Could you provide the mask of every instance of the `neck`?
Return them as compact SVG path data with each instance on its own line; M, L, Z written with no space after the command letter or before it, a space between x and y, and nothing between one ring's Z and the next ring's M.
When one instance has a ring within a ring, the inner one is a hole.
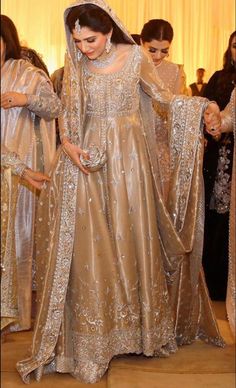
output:
M105 49L102 54L98 57L96 59L92 60L91 61L93 65L94 66L98 68L104 68L112 64L116 56L116 46L113 44L108 54Z

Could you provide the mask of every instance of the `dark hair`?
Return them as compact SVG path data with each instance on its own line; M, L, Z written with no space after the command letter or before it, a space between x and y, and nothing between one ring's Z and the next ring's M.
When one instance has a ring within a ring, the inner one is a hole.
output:
M198 68L197 71L200 71L205 72L205 69L203 68Z
M66 18L66 23L71 33L75 27L75 23L78 19L81 27L87 27L96 32L100 32L104 35L108 33L113 29L111 40L113 43L117 43L132 44L128 39L123 33L121 29L116 25L108 14L104 10L97 6L92 4L83 4L85 5L80 5L71 9L68 14Z
M138 34L131 34L131 35L133 39L136 43L136 44L140 45L141 44L140 39L140 35Z
M225 53L224 52L223 63L223 67L225 70L229 70L232 66L232 60L231 47L232 41L235 37L236 35L236 31L234 31L230 36L229 38L228 47Z
M26 47L22 46L21 49L21 55L22 59L24 59L28 61L36 67L40 68L42 70L49 76L49 73L46 65L38 53L33 49Z
M173 39L173 35L174 35L172 26L169 22L162 19L152 19L145 23L141 32L141 39L143 43L152 41L153 40L157 40L159 41L166 40L171 43Z
M16 59L20 59L21 57L21 49L18 35L17 30L12 20L8 17L4 15L1 15L1 36L6 46L5 60L7 60L11 58Z

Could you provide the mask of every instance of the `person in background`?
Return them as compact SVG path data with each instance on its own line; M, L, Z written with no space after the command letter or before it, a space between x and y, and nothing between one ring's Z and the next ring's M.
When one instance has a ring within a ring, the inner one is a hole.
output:
M15 218L19 184L24 182L38 190L41 190L45 182L50 180L48 176L40 172L34 171L23 163L15 152L10 152L3 145L1 148L1 340L4 340L9 328L13 323L16 324L19 318L19 313L18 296L22 293L18 290L17 273L17 263L15 241Z
M156 72L162 81L165 87L169 89L174 94L187 94L186 83L186 77L182 66L166 60L169 54L169 50L173 39L174 34L172 26L168 21L161 19L151 19L143 27L141 33L141 42L142 46L151 57L155 66ZM162 109L160 105L153 101L153 106L156 113L155 120L157 146L157 157L160 168L160 182L163 196L166 201L169 189L170 169L169 138L167 123L167 112Z
M170 47L174 36L174 32L172 26L168 21L161 19L153 19L145 23L142 29L140 36L142 45L147 52L151 57L155 66L158 75L163 82L166 88L168 88L172 93L177 95L182 94L187 94L186 85L186 76L182 65L176 64L165 59L169 56Z
M51 76L51 80L53 85L54 90L57 94L60 99L61 97L62 87L64 72L64 67L61 67L53 72ZM60 144L60 140L59 127L58 118L56 118L56 146L58 147Z
M24 164L33 171L37 170L49 174L55 154L55 124L53 119L58 116L61 110L61 103L57 96L54 92L50 80L43 70L33 66L30 62L21 58L21 48L16 27L9 17L1 14L1 145L11 153L15 153ZM18 182L16 194L16 211L14 219L15 237L16 262L17 268L14 278L10 267L5 266L7 270L3 272L1 286L1 320L11 319L10 330L25 330L31 328L31 309L33 272L32 268L34 249L34 240L36 207L38 195L37 191L26 179ZM17 290L17 307L12 308L11 287Z
M207 283L210 295L213 300L225 300L227 288L228 268L228 231L230 203L231 181L233 161L234 138L232 132L228 133L223 133L214 139L206 133L206 144L203 167L205 188L205 218L203 260L203 264ZM221 110L224 110L230 99L231 94L236 84L236 30L230 36L227 49L224 55L223 62L223 69L215 72L209 80L204 91L204 96L218 104Z
M60 99L61 97L62 85L64 73L64 67L61 67L53 72L50 78L52 82L54 90L57 94Z
M137 45L141 45L140 36L139 34L131 34L131 35L133 39Z
M235 338L236 333L235 328L236 300L236 296L235 292L236 286L236 281L235 277L236 269L236 151L235 142L234 140L233 160L232 177L231 184L230 203L229 226L229 233L228 250L229 254L228 277L227 286L226 305L227 315L232 333ZM235 140L236 136L236 89L235 86L231 95L230 101L225 108L221 113L221 124L219 130L220 132L214 130L212 133L213 137L218 137L220 133L228 133L232 132ZM213 116L209 119L209 123L205 120L208 130L215 127L215 123L218 123L218 118Z
M197 78L196 82L193 83L189 85L188 91L188 95L191 96L202 96L204 95L204 91L207 84L207 83L204 82L205 69L203 68L198 68L196 72L196 78Z
M21 46L21 55L22 59L24 59L28 61L33 65L43 70L47 75L49 78L49 73L47 67L42 58L40 54L39 54L33 49L29 48L25 46Z

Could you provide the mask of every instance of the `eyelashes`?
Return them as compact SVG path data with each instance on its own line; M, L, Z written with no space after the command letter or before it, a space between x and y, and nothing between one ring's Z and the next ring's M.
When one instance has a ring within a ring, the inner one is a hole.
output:
M160 50L152 48L149 48L149 52L152 53L157 53L155 52L159 51L163 54L168 54L169 50L165 49Z

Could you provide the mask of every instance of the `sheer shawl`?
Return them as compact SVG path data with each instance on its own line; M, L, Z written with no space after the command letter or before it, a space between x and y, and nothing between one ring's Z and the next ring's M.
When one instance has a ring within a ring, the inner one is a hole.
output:
M156 194L157 208L157 217L163 252L164 265L170 289L171 301L174 310L178 305L184 305L184 311L175 312L176 336L181 338L178 343L189 343L199 336L218 345L224 344L221 340L207 294L203 278L199 273L201 265L203 218L201 164L203 148L201 139L202 127L202 113L206 105L206 99L188 99L181 97L173 99L169 93L170 110L169 115L172 154L172 188L167 209L160 193L158 168L156 155L155 132L152 99L157 97L155 93L157 82L162 88L162 83L156 77L155 67L147 60L147 77L140 80L140 107L146 141ZM67 289L69 280L75 234L75 222L79 168L59 149L54 174L55 180L54 193L49 193L41 202L51 200L47 215L44 210L44 219L48 221L51 237L55 239L43 271L45 275L41 281L41 293L33 343L31 357L18 363L17 368L25 382L29 382L31 372L35 372L37 381L41 378L42 374L53 369L54 353L60 331L67 330L61 326L64 312ZM67 46L62 93L64 112L59 119L61 136L67 136L73 143L83 145L83 131L87 97L82 78L82 66L76 55L78 51L66 25ZM83 4L94 4L105 10L121 29L126 37L132 42L132 38L107 4L103 0L86 1L80 0L65 10L65 19L71 8ZM186 294L190 295L185 302ZM146 81L150 75L150 82ZM49 279L54 278L52 283Z
M53 121L48 121L52 116L56 117L56 110L60 111L58 103L60 100L54 99L53 92L49 79L43 71L31 65L28 61L22 60L9 59L4 64L2 69L1 86L1 93L12 91L27 94L30 102L29 107L16 107L9 109L1 109L1 144L11 152L17 153L22 162L34 170L42 167L47 173L51 166L53 158L55 155L55 125ZM31 325L31 304L32 282L32 264L34 232L36 191L26 184L16 184L14 191L14 202L16 199L16 187L17 189L17 202L12 209L11 223L14 216L15 228L14 233L16 244L18 295L18 309L17 313L19 321L20 327L25 329L29 329ZM11 273L6 271L3 275L2 290L2 316L8 316L11 302L11 299L8 288L8 284L11 280ZM47 109L50 107L51 112L43 112L45 104L44 98L46 101ZM35 110L38 110L40 116L46 118L41 120L36 115ZM41 159L37 150L37 144L40 144ZM16 176L11 181L17 181ZM8 183L10 178L8 174ZM6 170L3 174L7 174Z

